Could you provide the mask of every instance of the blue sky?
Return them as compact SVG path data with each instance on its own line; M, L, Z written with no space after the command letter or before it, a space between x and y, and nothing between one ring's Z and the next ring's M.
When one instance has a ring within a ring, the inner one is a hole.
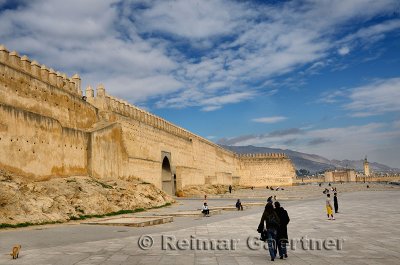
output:
M71 75L77 72L82 78L83 86L104 84L108 93L125 99L200 135L221 144L266 146L319 154L331 159L361 159L366 155L373 161L381 162L394 167L400 167L400 3L395 0L360 0L338 1L311 0L299 1L196 1L192 0L162 1L98 1L92 0L14 1L0 0L0 43L48 66Z

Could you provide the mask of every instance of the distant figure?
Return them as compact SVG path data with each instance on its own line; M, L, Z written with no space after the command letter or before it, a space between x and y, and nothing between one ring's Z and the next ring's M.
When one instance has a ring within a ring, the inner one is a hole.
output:
M368 184L366 187L369 188L370 188Z
M207 203L204 203L202 209L203 216L204 215L207 217L209 217L209 209Z
M335 219L333 215L332 206L329 192L327 195L326 204L326 208L327 212L328 220L335 220Z
M207 203L207 195L205 193L204 198L204 199L203 203Z
M274 190L274 189L271 185L270 190Z
M321 187L321 183L319 183L319 187Z
M337 194L335 191L334 196L334 205L335 213L338 213L338 205Z
M236 207L239 212L239 210L243 211L243 207L241 202L239 198L236 203Z
M254 186L252 186L251 189L252 191L254 188Z
M272 204L273 203L272 198L272 196L271 196L267 198L267 203L271 203Z
M279 218L274 210L272 203L267 203L259 225L257 231L262 234L262 238L267 240L268 244L269 253L271 258L271 261L274 261L277 251L276 241L277 237L277 231L279 227L280 222Z
M287 212L284 208L279 205L281 204L277 201L274 203L275 207L275 211L277 214L280 220L280 225L277 232L277 242L280 259L286 258L288 257L287 252L286 244L289 242L288 239L287 226L290 221L290 219Z
M233 192L232 191L232 187L233 186L229 185L229 193Z
M331 183L329 183L328 186L331 186Z
M269 186L266 186L266 189L269 189Z
M276 195L273 196L273 201L276 201Z

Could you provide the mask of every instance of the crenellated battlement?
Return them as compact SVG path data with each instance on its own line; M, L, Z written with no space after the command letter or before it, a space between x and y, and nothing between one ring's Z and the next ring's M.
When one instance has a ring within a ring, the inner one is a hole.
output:
M259 187L270 185L291 185L295 174L295 170L289 158L283 153L250 154L237 154L145 110L107 93L105 87L100 84L94 90L90 85L86 89L86 97L81 97L81 78L77 75L70 77L15 52L9 52L4 46L0 46L0 150L0 165L33 178L67 176L76 174L108 179L136 177L153 184L171 194L176 190L180 190L187 185L203 185L207 183L224 184L235 184Z
M189 131L166 120L147 111L129 103L126 101L115 97L107 93L104 87L101 83L97 88L95 96L94 90L90 85L86 89L86 93L87 101L91 103L101 110L111 111L120 115L128 117L164 131L177 136L184 138L190 141L194 139L198 140L222 149L228 153L233 155L233 152L222 148L218 145L208 140L190 132Z
M4 45L0 45L0 64L3 64L17 71L21 72L52 86L65 91L78 97L81 97L82 93L81 86L81 80L78 74L76 74L69 78L65 73L56 72L54 69L49 68L44 65L40 65L36 60L31 61L26 55L21 56L15 51L9 52Z
M286 154L282 153L248 153L246 154L237 154L237 156L241 159L245 159L262 158L288 158Z

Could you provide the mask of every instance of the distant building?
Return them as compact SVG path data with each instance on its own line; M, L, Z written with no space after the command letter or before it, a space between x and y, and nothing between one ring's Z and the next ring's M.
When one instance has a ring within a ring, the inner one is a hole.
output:
M366 176L370 176L370 172L369 163L367 160L367 155L364 160L364 175Z
M355 182L356 180L356 174L355 170L351 169L342 169L344 170L340 170L326 171L324 175L325 177L325 182Z

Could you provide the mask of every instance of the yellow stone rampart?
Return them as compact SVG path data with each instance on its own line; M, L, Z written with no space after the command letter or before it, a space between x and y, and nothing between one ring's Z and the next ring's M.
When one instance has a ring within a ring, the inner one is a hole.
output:
M223 148L210 141L172 123L124 101L109 95L103 85L99 85L95 92L90 86L86 88L86 99L82 97L81 81L78 75L68 77L34 61L25 56L20 57L16 52L9 52L4 46L0 46L0 146L2 151L0 155L0 167L29 176L35 179L73 175L90 175L94 177L111 179L135 177L154 184L171 194L189 185L220 184L228 185L237 184L248 186L281 185L291 185L296 173L290 159L283 154L251 154L239 155Z
M97 120L96 108L87 102L81 99L80 80L79 76L75 75L71 78L67 78L66 75L55 71L44 66L40 66L36 61L30 62L26 56L21 57L15 52L9 53L5 47L0 44L0 102L20 109L35 113L58 120L62 126L79 129L86 129L93 125Z

